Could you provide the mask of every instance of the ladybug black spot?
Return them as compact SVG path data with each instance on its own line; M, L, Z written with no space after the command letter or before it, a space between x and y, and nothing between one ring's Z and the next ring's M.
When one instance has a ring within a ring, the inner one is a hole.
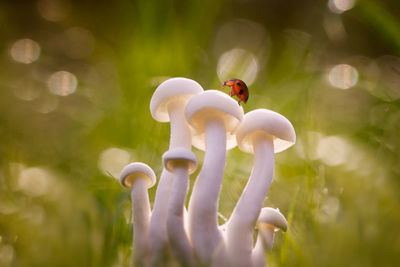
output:
M239 93L239 95L242 95L244 91L242 90L240 90Z
M241 83L239 82L236 84L239 86L241 86Z

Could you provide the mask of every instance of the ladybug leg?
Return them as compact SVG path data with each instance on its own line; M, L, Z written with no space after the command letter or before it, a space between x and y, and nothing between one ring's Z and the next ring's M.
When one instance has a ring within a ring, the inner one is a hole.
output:
M231 97L234 96L234 92L233 88L232 88L229 93L229 94Z
M240 99L238 102L239 106L241 106L240 102L242 101Z

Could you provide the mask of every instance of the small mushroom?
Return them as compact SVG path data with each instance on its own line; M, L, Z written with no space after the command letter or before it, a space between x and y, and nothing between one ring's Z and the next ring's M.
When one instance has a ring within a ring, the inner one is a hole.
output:
M282 230L285 231L287 230L288 224L285 218L279 210L267 207L262 208L260 215L257 221L258 235L257 241L252 253L252 262L254 267L262 267L266 266L265 257L265 250L271 250L273 246L274 235L276 231Z
M184 111L186 105L188 101L192 96L203 92L203 88L194 80L183 78L173 78L165 81L158 86L151 99L150 106L151 115L156 120L160 122L170 122L170 127L171 131L170 138L170 149L178 147L184 147L190 150L191 144L191 134L188 126L185 120ZM168 200L173 178L172 174L164 169L162 172L157 188L150 225L149 243L152 254L152 259L153 265L161 264L167 250L168 241L166 229L166 220L168 204Z
M150 254L148 240L148 231L150 219L150 213L151 215L148 193L148 188L152 187L155 183L156 177L152 169L147 164L136 162L128 165L123 168L120 174L120 181L122 185L131 189L132 208L133 220L133 256L136 262L142 264L148 263L150 259Z
M167 221L167 230L170 247L173 254L178 262L183 266L194 266L194 257L193 250L185 230L184 213L184 208L186 197L189 187L189 174L193 173L197 166L197 159L193 152L183 147L179 147L168 151L163 155L163 165L168 171L174 174L174 179L168 202Z
M207 265L212 263L217 266L221 266L225 264L226 258L226 251L223 240L222 233L218 227L217 213L218 209L218 202L224 171L226 156L226 150L236 146L236 141L233 133L243 117L243 109L234 100L224 93L214 90L208 90L203 93L195 96L190 99L185 110L185 115L188 122L194 129L193 145L202 150L206 150L204 159L203 166L195 182L189 204L188 212L189 218L189 231L195 252L201 264Z
M283 116L275 112L264 109L257 109L246 114L236 131L236 135L238 146L242 151L254 154L254 165L248 182L227 224L226 233L227 247L232 266L249 266L251 259L251 252L253 244L253 230L257 219L270 186L272 182L274 170L274 154L286 149L294 144L296 137L294 129L291 123Z

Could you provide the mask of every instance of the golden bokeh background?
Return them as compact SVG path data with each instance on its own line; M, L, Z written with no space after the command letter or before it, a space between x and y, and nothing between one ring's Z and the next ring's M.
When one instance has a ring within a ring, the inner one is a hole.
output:
M319 1L235 0L120 0L114 1L66 0L0 1L0 266L125 266L129 265L132 237L129 192L122 188L116 178L123 166L133 161L142 161L151 166L159 177L162 169L161 156L168 148L169 125L153 121L149 111L150 99L157 85L170 77L186 77L198 81L205 89L220 88L225 78L241 78L249 85L250 96L244 112L259 108L271 109L287 117L296 128L297 142L294 147L276 155L275 178L264 205L280 209L289 221L288 233L277 233L273 251L267 255L270 266L400 266L400 2L393 0L323 0ZM220 200L220 223L229 216L247 181L253 164L252 156L235 148L228 152L225 175ZM204 153L194 150L201 164ZM154 200L155 186L150 191L150 199ZM192 175L191 186L196 176Z

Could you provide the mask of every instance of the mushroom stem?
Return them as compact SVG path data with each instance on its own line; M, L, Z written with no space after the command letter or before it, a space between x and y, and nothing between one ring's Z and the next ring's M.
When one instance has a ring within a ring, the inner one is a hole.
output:
M168 202L167 225L167 229L168 237L172 252L176 259L184 266L194 266L194 257L192 248L185 231L184 222L184 207L189 185L189 178L188 167L183 165L179 165L174 167L174 180L170 194L170 197Z
M263 244L262 238L260 234L258 234L256 244L253 250L251 258L252 260L252 266L255 267L266 267L267 265L265 258L265 250Z
M148 262L150 256L149 251L148 236L148 232L150 217L150 206L148 194L148 182L144 179L135 179L132 186L131 191L132 204L133 224L133 231L134 235L133 246L133 253L135 262L142 264Z
M130 188L131 192L133 223L133 258L137 265L148 265L150 258L148 238L148 232L150 216L150 204L147 190L155 184L156 177L152 169L146 164L138 162L134 162L129 164L122 169L120 176L120 181L123 186Z
M149 241L150 248L154 264L158 264L165 256L168 240L166 225L166 221L169 195L173 181L173 174L163 169L156 192L153 210L150 224ZM178 147L184 147L190 149L191 145L191 138L190 131L185 121L184 114L184 109L185 107L182 101L177 100L169 103L168 106L168 110L170 121L170 149Z
M172 101L168 106L168 111L170 119L170 127L171 131L170 140L170 148L183 147L190 149L191 147L191 136L189 128L185 121L184 112L185 106L179 101Z
M189 205L189 230L193 245L195 251L201 264L210 264L214 256L217 258L216 262L224 261L225 251L222 234L218 228L217 214L218 208L218 202L224 171L226 155L226 135L224 122L218 118L208 118L205 122L205 127L206 149L203 166L195 182Z
M159 182L157 187L151 219L149 229L149 245L152 257L153 265L157 265L163 260L166 255L166 249L168 242L166 228L166 219L168 200L169 195L171 186L173 181L173 175L164 169L161 174Z
M273 246L275 231L271 226L266 226L260 225L259 228L258 236L262 237L261 238L261 241L263 241L263 244L264 250L272 250ZM266 228L264 229L259 229L261 228Z
M227 224L227 230L226 234L227 242L227 247L231 261L232 266L249 266L251 263L251 258L253 243L253 231L264 201L272 181L274 168L274 152L273 137L267 134L259 132L255 134L253 143L255 155L254 158L254 166L251 175L247 184Z

